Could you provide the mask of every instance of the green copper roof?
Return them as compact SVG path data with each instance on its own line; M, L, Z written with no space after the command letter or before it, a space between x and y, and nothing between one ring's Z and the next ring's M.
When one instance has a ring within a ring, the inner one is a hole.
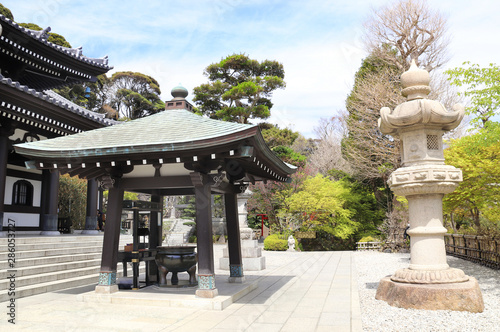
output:
M164 151L183 151L198 148L208 147L214 144L213 140L217 139L218 143L225 141L224 137L230 136L229 141L233 140L235 134L239 139L253 136L258 128L254 125L241 124L215 120L200 116L183 109L168 110L146 117L108 127L93 130L77 134L46 140L16 145L16 152L34 157L81 157L93 155L109 155Z

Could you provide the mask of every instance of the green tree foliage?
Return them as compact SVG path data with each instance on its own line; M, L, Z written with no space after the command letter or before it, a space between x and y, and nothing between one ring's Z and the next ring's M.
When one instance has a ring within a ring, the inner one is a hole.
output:
M130 119L138 118L150 115L158 112L164 110L165 105L160 98L161 91L158 82L150 76L136 72L124 71L126 72L117 72L112 75L110 80L112 96L109 97L112 107L120 113L123 117Z
M472 219L475 231L487 231L492 226L497 232L500 228L500 207L498 203L500 199L500 165L498 161L500 157L500 123L489 121L477 133L452 141L449 148L445 150L445 158L447 163L461 169L463 173L463 180L455 191L447 195L444 200L444 212L453 216L455 220Z
M476 116L471 122L483 128L488 120L498 112L500 108L500 66L491 63L488 68L481 68L479 65L468 62L464 62L463 67L459 67L445 71L449 78L451 84L460 87L465 88L465 91L458 93L464 96L470 98L471 104L466 108L467 114Z
M60 95L76 104L84 107L87 105L88 101L86 97L85 96L85 90L86 86L83 84L75 84L71 86L65 86L58 89L54 89L54 91Z
M277 61L265 60L261 62L251 59L246 54L233 54L216 63L210 65L204 70L204 75L208 77L209 82L194 88L194 96L193 100L203 114L212 118L241 123L248 123L250 119L267 119L270 115L270 110L273 105L270 99L274 90L285 87L283 65Z
M71 44L68 42L66 40L62 35L56 33L50 32L48 34L49 36L47 40L50 42L63 47L72 48ZM36 24L32 23L19 23L19 25L32 30L39 31L43 30L41 27Z
M286 207L279 212L279 217L288 219L287 224L292 225L297 229L304 230L314 230L323 231L341 239L346 239L355 233L359 227L359 223L351 219L353 213L344 206L346 202L344 197L348 194L348 189L344 187L341 182L331 180L327 177L318 174L314 177L310 177L305 180L300 191L296 192L285 199Z
M282 232L283 230L277 217L278 211L286 207L286 198L302 189L301 188L302 184L307 177L313 174L313 170L307 167L299 168L297 172L292 175L290 183L269 181L267 182L257 182L249 188L253 193L251 197L248 201L249 218L254 218L256 214L266 214L269 218L268 222L271 227L276 229L277 232Z
M279 126L263 122L265 123L258 123L265 141L270 148L273 148L278 146L282 146L291 147L295 141L300 135L300 133L292 130L289 128L280 129Z
M85 229L86 209L87 181L76 177L71 177L66 174L61 176L60 177L59 184L58 205L60 217L69 217L72 223L72 229Z
M105 75L99 75L96 82L92 83L88 82L81 84L77 84L53 90L67 99L81 106L93 111L106 114L107 118L112 118L117 120L121 115L121 119L128 120L146 116L164 110L165 106L164 102L160 98L160 88L158 83L154 78L140 73L127 71L129 72L118 72L109 77ZM88 87L90 91L85 91Z
M14 21L14 17L12 13L9 9L5 7L0 3L0 14L13 21Z
M341 182L344 188L348 190L343 197L345 201L345 207L353 212L351 218L359 224L359 227L356 233L356 237L373 236L378 236L380 233L379 228L382 224L385 216L386 210L378 204L371 187L365 183L359 181L345 172L333 169L328 172L329 177L333 180Z
M299 153L295 152L292 148L285 146L280 145L273 148L272 149L273 152L283 161L298 167L304 167L306 163L307 159L307 158Z

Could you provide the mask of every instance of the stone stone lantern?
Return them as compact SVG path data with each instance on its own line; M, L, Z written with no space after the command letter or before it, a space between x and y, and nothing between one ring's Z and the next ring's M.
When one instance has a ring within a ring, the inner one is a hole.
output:
M484 309L483 299L476 279L468 276L460 269L451 268L447 265L444 235L447 231L443 226L442 199L444 195L453 191L463 179L461 170L444 163L442 135L458 126L464 115L464 108L459 103L453 107L453 111L449 111L438 101L426 99L430 91L430 77L428 71L419 69L413 61L410 69L401 75L402 93L408 100L399 105L392 111L386 107L380 110L379 127L381 132L401 139L401 154L403 167L399 168L392 173L388 182L395 195L407 197L409 207L411 259L409 267L396 271L394 275L381 279L375 298L387 301L390 305L407 308L438 310L438 309L480 312Z

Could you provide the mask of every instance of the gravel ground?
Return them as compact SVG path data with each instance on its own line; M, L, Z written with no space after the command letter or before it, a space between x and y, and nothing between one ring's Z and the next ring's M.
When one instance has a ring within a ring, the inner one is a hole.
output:
M478 280L484 299L485 309L483 313L473 313L442 310L430 311L426 310L404 309L390 306L385 302L374 299L380 278L393 274L398 269L408 267L410 255L397 253L390 254L373 251L354 252L355 263L358 274L358 284L361 307L362 322L364 331L479 331L500 331L500 270L491 269L456 257L448 256L448 264L452 267L461 269L468 275L474 277Z

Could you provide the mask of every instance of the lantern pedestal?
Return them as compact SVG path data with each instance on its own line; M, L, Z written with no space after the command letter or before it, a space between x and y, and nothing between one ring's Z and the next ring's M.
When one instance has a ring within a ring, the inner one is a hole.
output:
M464 282L439 284L425 284L394 282L389 276L381 280L377 289L376 299L386 301L389 305L407 309L442 310L465 311L477 313L484 311L484 303L478 283L475 278L469 277L469 280Z

